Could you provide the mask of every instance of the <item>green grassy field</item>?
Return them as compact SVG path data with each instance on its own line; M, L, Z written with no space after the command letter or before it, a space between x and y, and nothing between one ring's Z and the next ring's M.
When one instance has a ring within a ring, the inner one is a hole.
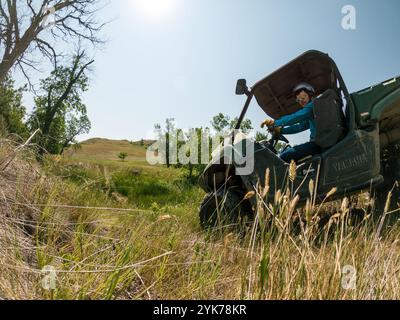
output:
M399 225L387 227L385 221L390 214L383 215L384 219L373 220L367 217L358 225L352 224L348 198L321 207L309 203L305 208L295 209L296 198L287 191L276 194L273 203L258 207L256 222L243 234L224 228L209 232L202 231L198 222L198 207L205 193L197 186L187 182L184 170L148 165L144 159L145 148L128 142L95 139L82 144L81 150L67 152L64 157L48 157L43 166L39 166L29 152L17 155L6 169L0 172L0 185L2 193L0 235L0 298L17 299L27 298L62 299L400 299L400 280L398 276L400 261ZM12 155L10 146L2 142L0 150L1 164ZM320 211L330 211L331 217L322 229L319 225ZM298 225L293 223L300 214L306 217L306 223ZM118 160L117 154L122 151L128 153L127 161ZM42 272L50 268L54 273Z

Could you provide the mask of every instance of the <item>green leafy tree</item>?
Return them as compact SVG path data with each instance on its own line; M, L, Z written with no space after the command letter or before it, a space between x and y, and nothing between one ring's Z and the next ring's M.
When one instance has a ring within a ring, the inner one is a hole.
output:
M231 119L229 116L222 113L220 113L213 117L213 118L211 122L212 127L216 132L221 133L225 131L233 130L238 122L238 118ZM247 134L248 133L253 129L252 125L251 120L247 119L244 119L241 124L240 128L243 132Z
M258 142L260 141L267 140L268 138L268 133L264 133L264 132L257 131L255 136L255 140Z
M43 155L45 151L54 154L61 154L66 147L75 142L75 138L79 135L89 132L91 125L87 115L86 105L82 102L82 93L88 90L88 84L89 80L87 74L88 68L94 61L87 61L84 51L77 53L72 60L71 66L59 66L53 71L49 77L41 81L41 89L43 93L35 98L35 108L29 119L29 126L31 130L40 129L41 134L37 142L40 147L39 156Z
M241 124L240 128L243 132L243 133L247 134L248 133L253 129L252 124L250 119L244 119ZM236 117L231 121L230 125L230 129L234 129L238 121L238 117Z
M221 132L228 128L230 125L231 121L229 116L222 114L224 113L220 113L213 117L211 124L213 128L216 132Z
M120 161L125 161L125 160L128 155L126 152L121 152L118 154L118 158L122 160Z
M0 132L7 133L11 133L16 134L24 138L28 135L28 130L24 122L24 118L26 114L25 108L22 104L22 96L25 88L21 88L17 89L14 88L14 81L8 76L0 85Z
M60 153L62 154L64 150L72 144L74 145L78 142L75 139L78 135L89 132L91 127L91 123L86 113L84 113L78 117L74 114L70 114L66 115L66 124L63 139L62 137L63 144L62 144Z

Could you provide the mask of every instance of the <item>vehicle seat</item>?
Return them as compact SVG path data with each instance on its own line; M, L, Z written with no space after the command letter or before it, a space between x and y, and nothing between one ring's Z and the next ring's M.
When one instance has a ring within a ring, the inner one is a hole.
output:
M335 91L336 90L328 89L314 100L314 114L316 129L316 134L315 143L323 149L330 148L344 138L346 133L346 120L341 105L337 102L338 97Z

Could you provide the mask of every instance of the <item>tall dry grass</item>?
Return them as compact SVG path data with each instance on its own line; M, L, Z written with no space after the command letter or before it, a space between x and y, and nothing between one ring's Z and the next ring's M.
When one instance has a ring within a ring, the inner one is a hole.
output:
M395 223L386 223L394 213L385 213L379 218L373 218L365 205L365 216L355 220L349 199L318 205L312 202L315 185L310 185L310 201L302 208L296 208L297 197L289 189L277 192L270 203L264 203L265 190L257 190L253 196L259 198L255 222L246 227L246 232L235 232L223 226L212 232L203 232L198 225L197 208L203 193L197 188L185 191L184 201L162 204L154 203L147 208L136 204L134 196L127 202L118 201L103 190L97 190L95 184L83 184L53 175L38 166L28 150L14 155L6 169L0 171L0 298L7 299L400 299L400 293L400 226ZM0 145L0 162L9 157L17 146L3 139ZM54 270L56 275L54 287L45 281L54 273L45 270ZM54 161L53 166L61 165Z

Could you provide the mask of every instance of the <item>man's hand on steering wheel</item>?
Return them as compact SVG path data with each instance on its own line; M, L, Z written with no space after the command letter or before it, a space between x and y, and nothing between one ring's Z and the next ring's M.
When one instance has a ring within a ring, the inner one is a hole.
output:
M279 136L281 133L281 128L279 127L275 127L275 121L272 119L267 119L261 124L261 128L264 128L266 126L268 131L275 136Z
M276 122L272 119L266 119L263 123L262 121L261 128L264 128L265 126L269 128L269 127L273 127L275 123Z
M282 128L280 127L275 127L275 121L272 119L267 119L261 124L261 128L263 128L266 126L268 131L272 134L273 140L279 141L280 140L286 142L284 143L289 143L289 141L281 134Z
M281 134L282 128L280 127L269 127L268 130L272 135L272 138L277 141L282 141L288 144L289 144L289 142L285 136Z
M275 127L271 126L273 127L268 127L268 131L272 134L276 136L280 136L281 134L281 127Z

